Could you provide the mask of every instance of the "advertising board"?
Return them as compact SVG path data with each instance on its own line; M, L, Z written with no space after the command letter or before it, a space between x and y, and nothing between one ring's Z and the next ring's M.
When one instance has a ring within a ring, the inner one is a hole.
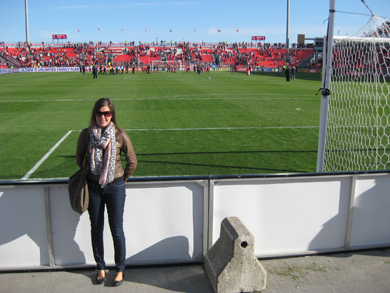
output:
M52 39L67 39L67 35L65 34L53 34L52 37Z
M252 40L259 41L265 41L265 36L252 36Z

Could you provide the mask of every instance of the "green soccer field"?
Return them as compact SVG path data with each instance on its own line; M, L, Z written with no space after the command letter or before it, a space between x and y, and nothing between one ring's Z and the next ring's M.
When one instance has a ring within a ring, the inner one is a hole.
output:
M316 168L319 118L321 96L316 94L321 85L320 75L298 73L297 80L286 82L283 76L278 77L276 73L246 75L245 73L215 72L198 74L181 72L177 73L160 72L160 74L99 75L95 81L90 73L27 73L0 75L0 107L1 117L0 180L19 179L66 179L78 169L75 160L76 145L80 130L88 126L92 108L97 98L110 97L115 103L119 127L125 129L131 138L139 163L133 177L159 176L215 175L314 172Z

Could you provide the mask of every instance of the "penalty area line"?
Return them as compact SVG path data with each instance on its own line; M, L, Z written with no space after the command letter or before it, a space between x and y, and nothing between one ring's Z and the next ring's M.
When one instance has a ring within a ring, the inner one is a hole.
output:
M21 180L28 180L31 175L40 167L43 163L55 150L72 132L73 131L68 131L50 150L39 160L31 170L27 172Z

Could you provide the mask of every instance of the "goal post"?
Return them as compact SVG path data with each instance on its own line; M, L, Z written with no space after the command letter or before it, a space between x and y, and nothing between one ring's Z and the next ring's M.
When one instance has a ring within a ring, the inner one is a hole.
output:
M332 50L333 35L334 29L335 5L335 0L331 0L330 5L328 25L327 34L324 39L324 43L323 62L322 81L321 104L320 120L319 137L318 149L317 160L317 172L323 172L324 170L325 149L326 135L328 121L328 117L329 97L330 91L329 91L331 78Z
M321 114L317 166L317 172L323 172L370 170L384 170L390 168L390 22L372 14L369 22L357 33L350 37L336 37L328 38L330 54L324 54L323 77L323 92L321 106ZM330 82L330 87L326 86L325 82ZM326 93L324 98L324 89L329 89Z
M167 70L168 66L170 68L174 68L176 72L177 71L182 71L184 70L181 61L152 61L152 69L157 68L159 68L157 69L163 71Z

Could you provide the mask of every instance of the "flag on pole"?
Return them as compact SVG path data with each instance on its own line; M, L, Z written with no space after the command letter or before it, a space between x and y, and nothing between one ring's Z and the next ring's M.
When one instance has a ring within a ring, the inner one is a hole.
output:
M97 29L100 31L100 28Z
M195 34L196 33L196 29L194 29Z
M123 31L123 28L121 28L121 31Z
M78 29L78 32L80 32L80 29Z
M236 32L239 32L239 29L237 29Z
M221 32L220 28L219 30L218 28L218 32Z
M147 31L147 28L144 30Z
M172 29L170 29L170 32L172 32Z

